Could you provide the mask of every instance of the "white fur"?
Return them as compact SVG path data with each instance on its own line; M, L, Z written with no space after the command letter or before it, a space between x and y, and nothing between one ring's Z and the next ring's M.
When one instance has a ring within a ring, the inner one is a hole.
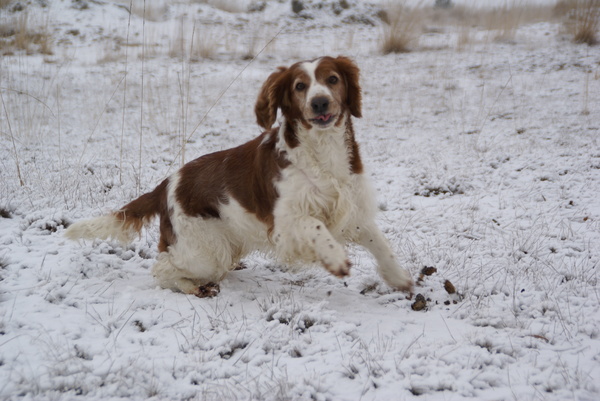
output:
M111 238L122 243L129 243L137 236L137 232L133 229L125 230L123 222L118 220L115 215L111 214L87 220L77 222L69 226L65 232L65 236L73 240L84 239L109 239Z

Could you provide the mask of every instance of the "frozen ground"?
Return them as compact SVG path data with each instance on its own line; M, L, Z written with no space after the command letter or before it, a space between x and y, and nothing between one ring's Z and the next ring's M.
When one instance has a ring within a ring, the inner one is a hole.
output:
M469 40L458 47L459 29L430 26L413 53L382 56L377 49L382 27L340 22L352 12L365 15L373 11L365 5L342 11L341 16L315 11L312 19L292 18L289 5L270 1L264 11L230 13L199 2L156 2L143 13L139 6L130 19L123 3L64 0L41 8L38 1L28 5L30 26L45 26L54 41L52 55L5 53L0 60L0 214L0 399L49 400L153 399L166 400L600 400L600 298L598 276L600 257L600 48L573 44L563 36L558 22L522 26L510 41L493 41L493 33L476 28L469 30ZM325 54L352 56L363 70L364 118L356 122L359 143L379 196L379 222L403 263L417 279L423 266L437 267L437 273L423 278L416 290L428 303L422 311L411 310L414 299L388 289L374 272L374 260L362 249L350 249L354 266L351 277L342 281L317 268L288 273L259 255L247 259L248 269L229 274L217 299L200 299L156 288L149 271L156 253L157 234L154 228L128 248L111 242L71 243L62 237L69 222L111 211L153 187L185 160L247 141L259 133L252 107L261 83L275 67ZM444 281L452 282L458 293L447 294ZM192 32L198 50L190 56ZM2 23L14 16L2 9Z

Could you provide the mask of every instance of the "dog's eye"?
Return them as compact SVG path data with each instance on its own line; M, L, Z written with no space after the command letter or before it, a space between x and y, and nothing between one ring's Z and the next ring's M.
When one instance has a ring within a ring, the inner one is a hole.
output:
M300 82L296 84L295 89L298 91L303 91L306 87L306 85L304 83Z
M338 77L334 76L330 76L327 81L328 81L329 84L336 84L338 81L339 80Z

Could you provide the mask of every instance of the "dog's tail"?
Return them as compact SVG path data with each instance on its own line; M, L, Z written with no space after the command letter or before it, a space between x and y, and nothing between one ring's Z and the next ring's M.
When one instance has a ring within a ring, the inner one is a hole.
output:
M66 237L73 240L84 239L107 239L112 238L124 244L130 243L140 234L142 227L146 224L150 223L153 218L163 210L166 212L167 208L167 193L168 179L165 179L161 184L152 191L141 196L123 207L119 210L107 215L77 222L69 226L65 232Z

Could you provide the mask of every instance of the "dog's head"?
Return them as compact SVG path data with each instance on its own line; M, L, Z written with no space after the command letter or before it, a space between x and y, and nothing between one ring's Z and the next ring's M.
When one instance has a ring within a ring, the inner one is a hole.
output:
M341 56L336 58L325 57L310 61L305 61L297 63L288 68L280 67L275 73L271 74L263 85L256 103L255 110L258 124L268 130L275 123L278 107L287 121L296 121L308 129L314 128L325 129L340 124L346 114L350 114L356 117L361 117L361 90L359 84L359 68L349 59Z

